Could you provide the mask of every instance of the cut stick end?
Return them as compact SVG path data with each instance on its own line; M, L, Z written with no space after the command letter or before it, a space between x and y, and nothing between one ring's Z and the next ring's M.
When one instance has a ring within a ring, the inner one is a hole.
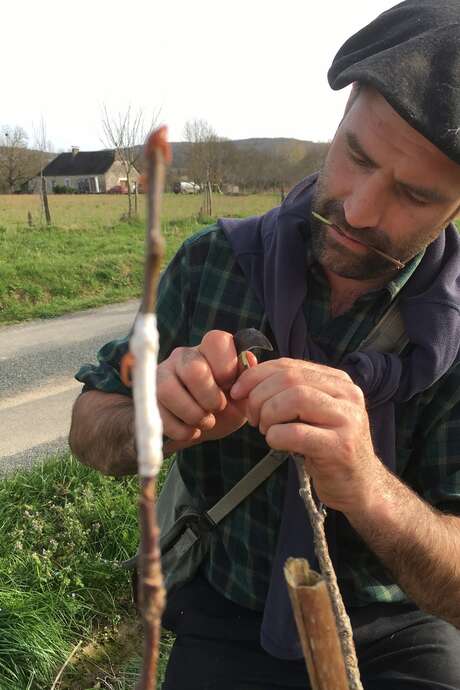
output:
M285 564L284 569L285 578L289 586L294 588L303 587L314 587L322 582L323 580L322 576L316 572L310 569L309 563L306 559L298 558L288 558Z

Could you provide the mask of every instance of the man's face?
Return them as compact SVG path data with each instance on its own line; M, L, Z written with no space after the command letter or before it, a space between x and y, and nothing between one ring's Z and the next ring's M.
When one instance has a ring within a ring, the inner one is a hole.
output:
M435 239L450 220L457 215L460 205L460 165L456 164L402 119L379 93L364 86L352 102L337 131L318 181L313 202L313 210L340 226L350 238L362 241L405 263ZM393 275L395 268L390 262L360 244L344 237L331 228L312 218L312 242L314 255L324 268L340 276L360 280L368 280Z

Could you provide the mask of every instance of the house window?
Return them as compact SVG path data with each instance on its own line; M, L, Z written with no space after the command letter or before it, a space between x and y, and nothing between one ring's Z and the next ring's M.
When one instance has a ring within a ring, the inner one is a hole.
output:
M66 187L70 187L71 185L70 186L70 182L69 178L66 178L64 182L64 183Z

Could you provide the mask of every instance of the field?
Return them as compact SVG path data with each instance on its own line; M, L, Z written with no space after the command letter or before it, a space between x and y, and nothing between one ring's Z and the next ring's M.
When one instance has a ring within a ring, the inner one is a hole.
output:
M50 228L43 225L39 196L34 195L0 195L0 325L32 318L56 316L70 311L93 307L137 297L140 293L144 244L144 197L140 197L139 221L128 223L125 217L127 204L126 196L96 195L57 195L49 197L53 223ZM167 251L165 259L166 264L184 239L215 219L199 217L201 196L165 194L163 209L163 230L166 240ZM214 216L242 216L262 213L278 203L278 196L267 194L236 197L215 195ZM32 228L26 223L29 211L32 217Z
M127 212L127 197L123 195L50 195L49 201L53 225L66 229L89 230L119 223L121 216ZM40 197L36 195L0 195L0 226L8 230L27 227L29 210L36 226L42 225L44 221L41 210ZM217 195L213 196L215 209L214 216L243 216L261 213L276 205L279 201L279 196L275 194L265 194L242 196ZM176 195L168 192L163 199L163 217L165 221L181 220L198 216L202 200L201 195ZM145 203L145 196L139 195L139 215L144 219Z

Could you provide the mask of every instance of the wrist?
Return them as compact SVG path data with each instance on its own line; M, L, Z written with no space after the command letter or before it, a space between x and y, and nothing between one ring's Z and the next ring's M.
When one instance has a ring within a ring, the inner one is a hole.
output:
M363 482L359 498L344 512L351 525L360 533L363 528L372 529L376 526L390 525L396 519L398 498L402 484L383 464L376 456L376 461L371 475L367 481Z

